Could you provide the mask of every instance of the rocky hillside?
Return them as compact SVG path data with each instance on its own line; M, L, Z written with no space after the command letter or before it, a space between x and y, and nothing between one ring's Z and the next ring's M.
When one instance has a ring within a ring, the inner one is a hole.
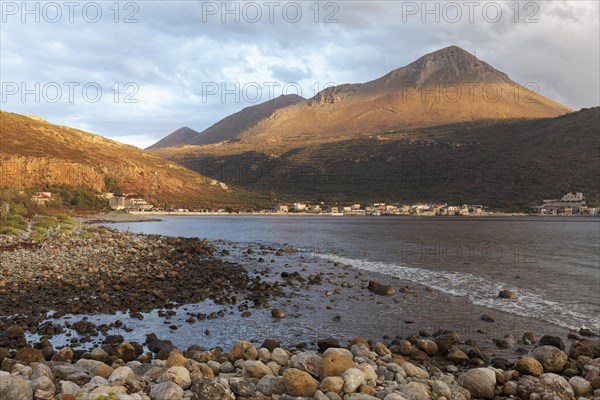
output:
M176 206L205 207L247 204L255 199L243 190L235 190L214 180L198 174L175 163L150 154L134 146L126 145L83 131L49 123L39 118L0 111L1 146L0 151L0 187L22 188L52 185L65 185L75 187L88 187L98 192L104 192L107 179L115 180L121 191L137 193L156 203Z
M240 143L216 147L165 148L156 153L207 175L248 188L273 191L277 195L311 200L319 198L352 201L429 201L483 204L508 210L522 210L547 198L553 198L571 190L581 191L595 204L600 203L600 192L596 180L600 173L600 108L596 107L554 118L500 122L480 121L425 128L397 130L367 137L343 140L330 143L309 144L289 150L254 150ZM233 166L246 173L232 175Z

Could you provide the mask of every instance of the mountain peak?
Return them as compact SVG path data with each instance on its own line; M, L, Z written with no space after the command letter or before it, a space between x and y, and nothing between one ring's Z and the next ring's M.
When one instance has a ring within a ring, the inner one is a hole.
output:
M405 67L392 72L392 74L405 68L410 71L410 75L419 87L437 83L447 84L462 83L513 83L507 75L481 60L472 54L457 46L450 46L431 53L427 54Z

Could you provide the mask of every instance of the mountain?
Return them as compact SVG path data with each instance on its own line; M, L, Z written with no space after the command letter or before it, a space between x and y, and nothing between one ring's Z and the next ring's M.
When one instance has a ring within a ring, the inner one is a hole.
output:
M148 147L147 149L160 148L178 146L185 143L200 133L188 127L182 127L173 132L153 145Z
M562 115L572 110L525 88L510 80L508 76L456 46L452 46L427 55L408 65L393 71L378 79L367 83L342 85L325 89L310 100L278 110L241 134L238 140L251 144L293 147L294 143L323 142L375 134L387 131L413 127L421 127L488 119L538 118Z
M595 107L553 118L523 119L500 121L477 121L419 128L407 128L374 135L322 143L308 143L275 155L266 150L250 149L246 146L203 146L163 149L157 153L176 161L189 168L247 189L269 191L279 198L355 202L448 202L456 204L480 204L509 211L525 210L547 198L556 198L569 191L583 192L592 204L600 205L600 190L597 179L600 174L600 107Z
M43 187L49 185L64 185L72 187L87 187L99 192L104 192L108 181L115 181L124 193L138 193L154 203L193 208L244 205L254 200L252 195L243 190L233 189L215 180L198 174L173 162L158 157L133 146L123 144L83 131L49 123L40 118L0 111L0 188L16 188Z
M325 89L309 100L296 102L279 107L273 107L266 103L246 109L222 120L202 133L176 145L203 145L225 140L246 144L252 148L278 147L287 149L311 143L322 143L376 134L399 129L423 127L480 120L502 120L518 118L540 118L557 116L574 111L512 81L506 74L495 69L459 47L451 46L426 55L406 66L395 70L375 80L360 84L345 84Z
M236 113L225 118L203 131L199 133L187 127L181 128L172 133L146 149L152 149L186 145L202 145L211 144L234 139L245 130L253 126L263 119L268 117L275 111L306 100L302 97L294 94L289 95L282 95L276 98L254 106L247 107Z

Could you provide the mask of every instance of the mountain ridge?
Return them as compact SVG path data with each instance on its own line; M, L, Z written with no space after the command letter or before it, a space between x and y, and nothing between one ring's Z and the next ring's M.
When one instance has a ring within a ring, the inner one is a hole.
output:
M179 142L174 146L208 145L220 142L230 143L239 141L257 149L271 146L291 148L306 142L326 142L376 134L392 130L467 122L475 120L553 117L574 111L512 81L506 73L499 71L458 46L450 46L425 55L410 63L373 80L364 83L344 84L323 89L312 98L272 109L262 114L260 118L249 119L244 116L244 110L223 119L204 132L209 131L214 127L219 127L221 133L211 136L210 132L198 135L189 140ZM228 129L220 129L228 124ZM148 149L157 148L155 144ZM232 118L236 124L230 124ZM243 124L240 119L246 118Z
M0 128L2 145L0 149L0 187L13 188L24 188L63 185L71 187L87 187L97 192L105 192L107 179L114 179L123 192L137 193L156 204L201 207L221 206L244 203L243 197L253 197L245 191L222 185L216 180L201 175L173 162L148 153L134 146L117 142L89 132L50 123L39 117L25 116L0 110Z

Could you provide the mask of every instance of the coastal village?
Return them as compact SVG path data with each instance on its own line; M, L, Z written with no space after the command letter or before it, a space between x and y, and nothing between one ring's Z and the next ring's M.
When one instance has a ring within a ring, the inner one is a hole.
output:
M330 205L323 202L295 202L293 203L281 203L270 209L265 209L253 212L252 214L275 214L279 215L298 214L308 214L342 216L359 216L363 215L372 216L392 215L415 216L482 216L497 215L498 213L483 205L464 204L460 205L455 205L444 203L428 203L406 204L397 203L347 204L337 204ZM116 196L112 193L104 193L100 196L108 200L110 208L116 211L170 213L238 214L239 213L224 209L215 209L160 208L134 194ZM565 194L559 199L553 199L543 200L541 205L534 207L535 213L541 215L598 215L600 208L587 206L583 193L579 192L574 193L570 192ZM39 205L44 205L52 200L52 192L37 192L31 197L31 201Z

